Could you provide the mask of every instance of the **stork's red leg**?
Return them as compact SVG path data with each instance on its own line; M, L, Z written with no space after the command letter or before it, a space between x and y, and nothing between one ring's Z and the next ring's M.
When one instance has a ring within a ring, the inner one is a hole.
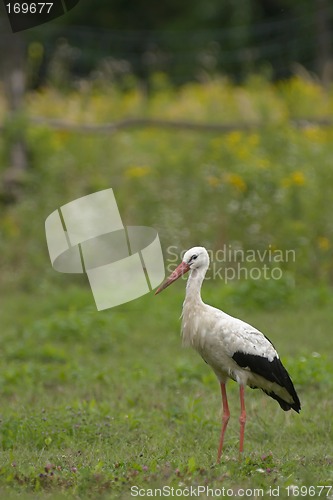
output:
M222 402L223 408L222 421L222 425L220 439L217 458L217 463L219 463L221 458L222 450L223 446L224 436L230 416L230 412L229 410L225 383L220 382L220 386L221 388Z
M246 414L244 396L244 386L240 384L240 398L241 412L239 420L240 424L240 446L239 450L241 454L243 452L244 436L244 432L246 420Z

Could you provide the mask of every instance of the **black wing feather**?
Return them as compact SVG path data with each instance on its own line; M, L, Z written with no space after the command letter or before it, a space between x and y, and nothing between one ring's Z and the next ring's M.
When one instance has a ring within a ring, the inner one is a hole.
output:
M284 400L273 392L263 391L267 394L279 402L282 409L286 411L292 408L297 412L299 412L301 408L299 399L287 370L284 367L281 361L278 357L274 357L272 361L263 356L244 353L244 352L236 351L232 357L239 366L243 368L249 368L254 373L262 377L270 382L274 382L283 387L284 387L293 399L294 403L289 403Z

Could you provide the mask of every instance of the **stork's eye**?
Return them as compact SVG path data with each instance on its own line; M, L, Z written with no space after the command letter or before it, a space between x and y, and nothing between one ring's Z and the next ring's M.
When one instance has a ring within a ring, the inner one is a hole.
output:
M197 259L198 255L196 253L195 255L192 255L191 259L190 257L190 262Z

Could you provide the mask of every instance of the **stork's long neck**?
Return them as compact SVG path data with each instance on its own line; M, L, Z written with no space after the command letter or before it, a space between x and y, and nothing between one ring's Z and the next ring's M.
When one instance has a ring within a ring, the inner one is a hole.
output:
M199 345L200 341L200 336L198 337L199 320L201 316L198 312L205 306L201 298L201 288L206 272L206 268L201 268L192 270L187 282L185 299L183 304L182 319L182 331L183 345L187 346L191 345L195 347Z
M187 305L191 305L202 304L203 302L201 298L201 289L202 285L207 269L205 268L200 268L198 269L193 269L191 272L187 282L186 290L186 294L184 303L184 307Z

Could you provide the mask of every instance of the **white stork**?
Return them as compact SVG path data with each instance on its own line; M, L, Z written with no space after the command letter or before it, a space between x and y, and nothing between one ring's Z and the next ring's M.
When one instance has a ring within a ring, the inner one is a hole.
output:
M240 439L239 452L243 453L244 433L246 418L244 398L244 388L247 384L251 388L260 388L269 396L276 400L284 411L292 409L299 413L301 408L299 399L289 375L280 360L277 352L268 338L255 328L239 319L233 317L216 308L206 304L202 301L200 293L202 283L209 265L209 256L207 250L202 247L194 247L186 252L181 263L157 290L158 294L181 276L190 271L182 314L182 336L184 345L194 347L199 353L207 364L211 366L219 381L221 389L223 410L222 425L217 458L218 464L221 457L225 432L230 417L226 389L226 382L230 378L237 382L240 388Z

